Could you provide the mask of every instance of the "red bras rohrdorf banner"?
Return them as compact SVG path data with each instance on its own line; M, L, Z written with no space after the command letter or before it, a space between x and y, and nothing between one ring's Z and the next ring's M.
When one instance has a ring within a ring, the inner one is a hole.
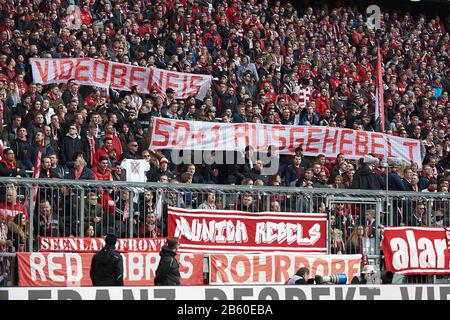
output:
M293 276L300 267L307 267L311 272L310 277L314 278L316 275L327 276L341 274L346 274L348 283L350 283L353 277L360 274L361 255L308 255L296 253L264 253L260 254L210 254L210 285L229 284L284 284L289 278Z
M223 123L177 120L153 117L153 125L151 148L158 149L205 150L230 151L244 151L246 146L251 145L257 151L266 152L269 146L277 147L280 154L294 154L295 148L302 144L304 155L313 156L324 154L328 157L335 157L340 153L344 154L347 159L358 159L370 153L378 158L397 157L409 163L413 161L421 165L420 140L402 138L377 132L315 126L295 126L249 123Z
M65 83L73 78L77 83L84 85L130 91L133 86L137 86L141 93L149 93L154 88L165 95L166 89L171 88L175 90L174 97L177 99L187 98L189 96L195 96L200 99L203 99L211 85L212 77L208 75L175 72L156 68L147 68L104 60L88 58L65 58L59 59L37 58L30 59L34 82L43 84L60 83Z
M104 238L60 237L39 237L39 251L44 252L88 252L95 253L104 247L105 243ZM116 248L119 252L160 252L161 248L166 243L166 238L124 238L122 239L117 239Z
M383 239L382 246L385 258L386 265L386 269L390 271L406 275L425 274L450 274L450 228L440 227L386 227L383 231Z
M28 253L18 252L19 286L92 286L90 275L90 269L93 253L46 253L42 252ZM141 286L154 284L154 277L160 258L159 253L122 253L124 270L124 282L126 286ZM204 284L203 277L203 259L204 255L201 253L181 253L177 255L180 266L181 284L188 285L200 285Z
M228 210L216 210L184 209L169 207L168 212L168 227L169 237L174 236L180 238L180 250L185 251L216 252L253 252L278 251L316 253L326 254L327 250L326 242L327 218L325 214L307 213L290 213L270 212L252 213Z

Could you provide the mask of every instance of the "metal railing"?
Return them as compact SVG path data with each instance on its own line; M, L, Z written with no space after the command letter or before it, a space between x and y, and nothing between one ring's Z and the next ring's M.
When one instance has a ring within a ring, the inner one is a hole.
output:
M410 225L415 226L449 225L450 217L450 193L393 192L345 189L241 186L231 185L135 183L121 181L104 181L16 178L0 178L0 213L12 215L22 212L29 217L26 226L26 240L18 236L15 242L15 251L38 251L38 236L103 236L110 232L114 232L120 237L151 237L167 235L167 206L187 208L197 208L208 199L208 194L214 193L216 208L258 212L263 211L300 212L320 212L327 213L329 217L328 249L330 253L349 253L362 252L377 264L381 262L380 249L381 231L379 227L384 226ZM347 241L351 234L356 231L358 225L362 225L370 234L366 235L363 248L356 248ZM344 248L337 247L331 232L334 228L341 230ZM375 213L375 228L366 228L367 223L366 216L370 212ZM148 230L146 222L156 218L157 230ZM437 221L435 215L440 212L444 219Z

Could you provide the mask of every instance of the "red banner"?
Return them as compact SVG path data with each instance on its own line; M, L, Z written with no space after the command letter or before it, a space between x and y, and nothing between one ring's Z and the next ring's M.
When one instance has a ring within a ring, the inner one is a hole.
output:
M384 253L387 270L405 275L428 274L450 274L450 228L438 227L385 227L383 233L383 237L382 248Z
M360 274L361 255L310 255L283 253L265 253L263 254L214 254L210 255L210 279L209 283L212 285L225 284L284 284L301 267L307 267L311 272L310 277L314 278L316 274L323 276L327 276L341 274L346 274L348 283L350 283L353 277Z
M280 154L294 154L297 147L302 144L304 155L313 156L324 154L328 157L335 157L340 153L344 154L347 159L358 159L370 153L378 158L397 157L409 163L413 161L421 165L420 141L418 140L398 137L381 133L347 129L316 126L292 126L249 123L222 123L176 120L153 117L153 125L151 148L158 149L207 150L230 151L243 151L247 145L253 146L256 151L266 152L269 146L277 147Z
M93 253L21 253L17 253L19 272L19 286L92 286L90 275L90 269ZM124 264L124 282L126 286L144 286L153 285L154 276L159 262L160 257L158 253L122 253ZM188 285L201 285L204 283L203 278L203 253L181 253L176 256L180 264L181 284Z
M187 251L216 252L231 252L241 251L249 252L282 251L314 253L327 253L327 248L326 244L327 218L325 214L305 213L287 213L271 212L251 213L239 211L221 210L193 210L169 207L168 214L168 228L169 236L175 236L180 238L180 250Z
M382 59L379 46L377 52L376 78L376 97L375 114L375 118L378 129L379 132L384 132L384 123L385 119L384 112L384 92L382 72Z
M212 77L208 75L193 74L176 72L155 68L147 68L119 63L105 60L86 58L70 58L56 59L32 58L30 60L34 82L43 84L60 83L66 83L72 78L78 83L84 85L130 91L133 86L137 86L141 93L148 93L154 88L164 95L168 88L172 88L176 99L186 98L189 96L195 96L200 99L203 99L211 85Z
M39 251L44 252L76 252L95 253L104 247L105 243L104 238L92 238L70 237L39 237ZM116 248L119 252L160 252L161 248L166 243L166 238L125 238L123 239L117 239Z

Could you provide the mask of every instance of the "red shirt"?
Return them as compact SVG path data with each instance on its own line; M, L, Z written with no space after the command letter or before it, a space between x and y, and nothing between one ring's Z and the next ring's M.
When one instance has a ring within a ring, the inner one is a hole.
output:
M106 168L106 169L103 173L99 171L99 170L98 166L97 166L93 168L93 172L96 180L108 181L112 180L112 173L110 168Z

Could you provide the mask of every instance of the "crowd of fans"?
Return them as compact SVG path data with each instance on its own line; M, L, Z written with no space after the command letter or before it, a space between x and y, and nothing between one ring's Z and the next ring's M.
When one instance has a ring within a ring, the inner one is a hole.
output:
M301 161L292 156L282 156L279 176L261 177L258 163L251 162L243 166L196 165L193 169L173 165L169 152L148 150L149 128L153 116L203 121L272 123L288 125L317 125L374 131L375 85L375 65L378 42L382 53L386 133L422 140L423 170L417 170L417 164L411 164L413 174L403 178L412 186L396 185L399 190L447 191L450 147L448 118L450 114L448 94L450 82L448 22L437 17L413 16L407 12L383 12L380 31L368 28L363 10L350 7L296 8L290 3L262 1L191 1L79 1L81 23L67 15L68 3L44 1L7 1L1 5L0 17L1 75L0 86L3 152L0 164L0 176L30 175L36 165L39 144L44 140L42 177L78 179L121 179L120 162L126 158L149 158L148 181L182 180L183 172L193 172L192 182L241 183L250 179L257 184L310 186L316 184L337 187L351 187L353 175L359 167L355 161L302 157ZM164 69L213 75L215 80L202 102L194 97L176 100L170 87L164 95L155 89L145 96L135 87L131 93L77 85L73 80L59 86L33 83L29 58L89 57ZM107 162L106 168L96 169L104 157ZM45 161L51 166L45 171Z
M380 31L368 28L364 8L323 6L295 8L292 4L278 1L206 0L78 1L80 22L67 14L68 2L7 0L0 3L0 105L2 153L0 163L0 176L31 176L39 163L39 178L86 180L125 180L123 161L127 159L143 159L148 162L147 181L167 183L204 183L258 185L315 188L345 188L448 193L450 178L450 115L449 18L414 16L407 12L382 12ZM315 125L375 131L375 69L378 44L383 60L383 73L386 134L422 140L422 164L396 164L385 170L368 157L359 161L348 160L340 153L334 160L321 155L314 157L303 156L301 146L290 156L281 156L278 174L264 175L264 165L249 145L241 155L243 164L193 164L175 165L168 150L149 150L151 117L219 122L249 122L290 125ZM175 99L171 87L164 94L154 89L143 95L136 86L129 92L82 86L72 80L62 84L45 85L33 82L29 59L40 58L89 57L189 73L212 74L214 81L204 99ZM115 213L113 225L121 230L129 230L124 218L138 212L141 225L155 225L155 196L142 193L137 201L129 201L127 192L109 192L101 189L86 193L83 200L65 201L74 196L67 187L55 195L40 191L34 210L40 211L35 229L45 234L55 229L61 235L75 235L80 223L85 223L86 235L101 235L107 231L97 231L103 212ZM231 208L249 211L298 211L311 210L306 199L287 200L283 195L270 197L268 205L260 206L260 199L251 192L230 201ZM66 207L85 201L88 221L57 222L62 212L77 212ZM0 206L24 207L11 186L5 188ZM353 222L351 231L342 226L347 218L338 209L335 216L345 241L359 228ZM421 202L397 204L396 209L401 209L421 223L416 213ZM209 209L217 206L215 195L203 195L194 206ZM181 198L169 193L165 202L189 207L194 201L185 195ZM133 235L161 235L160 228L135 226ZM448 202L446 206L433 207L432 218L445 215L448 223ZM20 233L23 214L15 217L10 229ZM139 214L139 204L143 202L152 209ZM318 203L314 210L334 211ZM393 223L413 224L403 219Z

